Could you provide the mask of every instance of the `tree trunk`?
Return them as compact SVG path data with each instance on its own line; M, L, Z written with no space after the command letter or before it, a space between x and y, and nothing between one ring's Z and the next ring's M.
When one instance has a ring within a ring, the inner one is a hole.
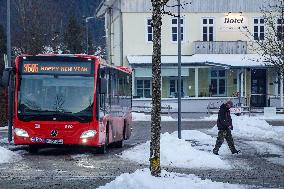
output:
M154 176L159 177L161 173L160 160L160 135L161 125L160 127L161 117L160 113L161 111L161 34L162 16L161 11L162 13L162 4L161 0L152 0L153 14L152 13L153 33L153 44L152 67L152 100L151 123L151 132L150 155L150 165L151 175Z
M281 71L280 76L280 104L281 108L284 108L283 95L283 82L284 78L283 80L284 71Z

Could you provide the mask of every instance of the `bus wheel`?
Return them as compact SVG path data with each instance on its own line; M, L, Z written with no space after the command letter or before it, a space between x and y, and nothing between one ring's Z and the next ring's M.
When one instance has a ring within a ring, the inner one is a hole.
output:
M124 123L123 134L123 139L126 140L127 140L126 131L127 126L126 128L126 122Z
M117 148L122 148L123 146L123 140L120 141L116 142L115 142L114 146Z
M36 154L37 153L39 148L38 147L38 146L33 145L29 145L29 148L28 149L29 153L34 154Z
M107 152L107 148L109 141L109 135L107 130L106 135L105 144L98 148L97 149L97 153L101 154L105 154Z

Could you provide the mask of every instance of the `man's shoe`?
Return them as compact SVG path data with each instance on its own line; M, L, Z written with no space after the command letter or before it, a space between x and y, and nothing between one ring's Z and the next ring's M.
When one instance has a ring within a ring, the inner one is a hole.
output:
M240 153L240 150L236 150L232 151L232 154L236 154Z
M213 154L218 155L219 155L217 150L213 149Z

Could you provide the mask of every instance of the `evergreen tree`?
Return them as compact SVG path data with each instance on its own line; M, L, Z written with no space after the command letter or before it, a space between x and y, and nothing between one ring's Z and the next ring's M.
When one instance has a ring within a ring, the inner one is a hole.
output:
M4 29L2 25L0 25L0 75L2 75L2 73L4 66L4 61L3 56L5 52L6 54L6 37Z
M71 16L68 23L64 36L64 38L66 49L67 52L73 54L79 53L83 53L83 47L84 41L83 37L84 35L84 31L80 24L78 22L75 16Z
M4 67L4 61L3 56L5 52L6 54L6 37L4 29L1 24L0 27L0 77L1 79ZM0 126L1 126L7 123L6 112L6 101L4 93L5 89L0 86Z

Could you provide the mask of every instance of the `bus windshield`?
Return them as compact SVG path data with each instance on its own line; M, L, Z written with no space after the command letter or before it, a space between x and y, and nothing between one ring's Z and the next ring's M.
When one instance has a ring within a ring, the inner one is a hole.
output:
M50 75L20 75L18 91L18 116L20 120L28 121L31 120L43 120L74 121L87 122L92 121L94 94L94 77L88 76Z

